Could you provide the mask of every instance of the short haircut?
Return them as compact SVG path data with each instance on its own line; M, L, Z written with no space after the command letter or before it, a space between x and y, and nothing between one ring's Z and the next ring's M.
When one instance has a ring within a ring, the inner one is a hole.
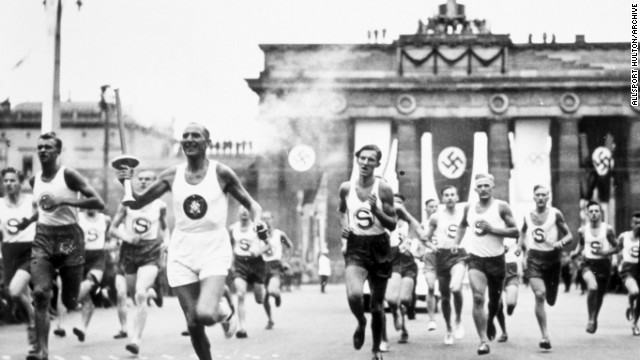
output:
M376 157L378 162L381 160L382 156L382 152L378 146L373 144L363 145L358 151L355 152L355 156L358 157L360 156L361 152L367 150L371 150L376 152Z
M455 193L458 194L458 188L453 185L447 185L443 187L440 192L440 195L443 196L443 195L446 190L453 189L457 192Z
M16 175L18 178L19 182L21 182L25 179L24 178L23 174L19 171L12 167L8 167L0 171L3 179L6 174L11 173L16 174Z
M157 175L155 171L151 170L142 170L137 172L137 177L144 173L149 173L151 174L153 179L155 180L157 179Z
M538 184L533 187L533 192L535 193L538 189L543 188L547 190L547 192L549 192L549 188L547 186L540 184Z
M429 199L425 201L425 206L428 206L431 202L435 202L437 200L433 199Z
M405 196L400 193L395 193L393 196L398 198L402 200L403 201L405 201Z
M636 210L638 211L634 211L632 215L632 218L640 218L640 211Z
M205 137L208 141L210 138L210 133L209 131L203 124L195 122L192 122L188 124L187 125L185 128L191 126L197 126L202 128Z
M592 206L597 206L602 212L602 208L600 204L600 203L597 202L593 200L589 200L586 206L586 210L587 209Z
M57 136L55 132L48 132L40 135L39 139L46 140L54 140L54 142L58 150L62 151L62 142Z
M479 173L475 175L475 180L488 179L492 182L494 182L494 176L488 173Z

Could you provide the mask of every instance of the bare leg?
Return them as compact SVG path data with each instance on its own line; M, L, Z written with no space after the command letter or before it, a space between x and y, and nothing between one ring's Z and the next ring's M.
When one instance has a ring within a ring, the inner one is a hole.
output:
M148 294L148 289L154 284L158 271L157 265L146 265L138 268L137 275L133 280L135 284L136 314L134 321L134 329L132 339L132 343L140 345L142 334L146 323L148 312L147 298ZM131 275L127 275L129 278Z
M356 349L360 349L364 341L365 326L367 321L364 314L363 293L363 286L368 274L368 273L364 268L354 265L348 265L345 270L345 277L348 303L351 311L358 323L358 325L354 334L354 346Z
M115 336L121 337L127 334L127 285L125 276L118 274L115 278L115 285L117 293L117 309L118 317L120 325L120 333Z

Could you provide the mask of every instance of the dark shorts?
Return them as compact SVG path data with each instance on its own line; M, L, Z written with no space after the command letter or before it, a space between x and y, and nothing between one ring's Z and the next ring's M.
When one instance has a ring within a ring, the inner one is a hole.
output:
M506 263L506 270L505 268L506 273L504 283L504 287L512 285L519 286L518 266L516 262L508 262L510 263Z
M273 261L269 261L265 262L265 283L268 283L269 279L275 276L280 276L280 274L282 267L282 262L279 260L271 260Z
M84 264L84 235L83 231L77 224L73 224L60 226L52 226L37 224L35 237L32 252L32 258L46 258L56 269L65 266L74 266Z
M611 262L609 258L601 259L593 259L585 258L582 267L581 272L583 275L587 272L591 272L595 275L596 279L599 283L603 282L607 282L610 276L611 272Z
M346 251L344 256L346 266L357 266L365 269L368 273L369 277L375 277L388 279L391 275L392 271L392 256L388 233L369 236L355 235L350 233L348 238Z
M437 271L437 263L436 254L432 252L427 252L423 255L422 259L424 266L423 271L426 272L432 272L436 273Z
M234 268L234 278L240 278L244 280L249 284L263 284L265 279L266 271L265 263L261 256L235 256L233 264Z
M460 263L465 263L468 256L465 249L459 247L458 252L454 253L449 249L439 249L436 255L436 272L440 278L441 275L442 277L450 276L451 269L456 265Z
M1 249L4 268L4 272L3 275L5 284L7 287L17 270L21 270L29 272L29 267L31 256L32 246L32 242L17 242L15 243L2 243Z
M136 274L139 268L145 266L153 265L160 268L162 251L162 240L141 240L140 242L134 245L126 242L122 242L120 250L120 267L119 274Z
M104 272L106 265L105 253L104 250L85 250L85 259L84 270L85 276L92 270L98 270Z
M467 262L469 270L476 270L485 274L489 283L494 285L503 284L506 276L506 269L505 256L501 255L493 257L480 257L470 253L467 258Z
M393 258L392 263L392 272L400 274L402 278L406 277L416 279L418 270L418 266L415 261L412 255L405 253L401 253L397 247L392 247L391 250Z
M639 284L640 286L640 270L638 266L638 263L635 263L623 262L621 266L620 271L619 273L622 280L625 281L627 277L631 277L635 279Z

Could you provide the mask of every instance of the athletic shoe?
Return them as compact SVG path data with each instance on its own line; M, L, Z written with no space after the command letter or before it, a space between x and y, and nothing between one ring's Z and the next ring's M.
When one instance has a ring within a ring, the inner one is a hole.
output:
M373 355L372 360L383 360L382 354L380 352L378 353L373 353Z
M508 338L508 335L503 333L498 339L497 342L507 342Z
M539 343L539 347L542 349L548 350L551 349L551 344L549 339L542 339Z
M463 339L465 335L465 330L463 325L462 324L458 324L454 333L454 338L460 340L458 339Z
M481 342L477 350L477 354L480 355L485 355L490 353L490 349L489 345L485 342Z
M454 335L451 333L446 333L444 337L444 344L447 345L453 345L454 343Z
M124 331L120 330L117 334L112 337L115 339L121 339L126 338L128 337L128 333Z
M408 333L403 331L401 334L400 338L397 342L403 344L408 343L408 339L409 337Z
M188 330L185 330L181 332L181 335L184 336L190 336L190 334Z
M35 353L31 353L27 355L26 360L48 360L48 356Z
M73 334L75 334L80 342L84 342L85 338L85 335L83 331L79 329L74 327L73 330Z
M59 337L65 337L66 335L66 331L62 328L58 328L53 331L53 334Z
M248 336L247 332L244 330L240 330L236 332L235 336L240 339L245 338L249 337ZM226 336L226 333L225 334Z
M366 324L366 323L363 325L358 325L353 335L353 344L355 349L358 350L363 346L365 338Z
M138 345L134 343L130 343L125 346L125 349L135 355L138 355L139 353L139 345Z
M384 353L389 351L389 346L387 341L381 341L380 345L379 346L379 351Z
M433 320L428 323L428 331L433 331L437 329L437 325L435 321L434 322Z
M273 329L274 325L274 322L272 321L268 321L266 328L268 330L269 330Z
M640 329L637 325L632 327L632 332L633 336L640 336Z

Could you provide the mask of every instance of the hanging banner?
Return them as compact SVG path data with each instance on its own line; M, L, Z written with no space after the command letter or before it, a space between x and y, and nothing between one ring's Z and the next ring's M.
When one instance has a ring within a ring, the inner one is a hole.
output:
M432 146L432 133L423 133L421 140L421 191L422 195L421 208L421 223L426 222L425 202L430 199L439 199L438 193L436 189L434 177L433 155Z
M477 192L475 190L475 175L482 173L488 173L488 135L484 132L477 132L474 134L473 166L472 173L470 178L468 202L477 202L479 199Z
M354 135L354 151L358 151L363 146L369 144L373 144L379 147L382 152L381 165L375 171L376 176L384 177L384 170L389 167L395 174L395 161L392 168L387 166L392 143L391 138L391 133L392 129L390 120L357 120L355 124ZM351 179L354 180L359 176L358 164L353 156L353 167Z

